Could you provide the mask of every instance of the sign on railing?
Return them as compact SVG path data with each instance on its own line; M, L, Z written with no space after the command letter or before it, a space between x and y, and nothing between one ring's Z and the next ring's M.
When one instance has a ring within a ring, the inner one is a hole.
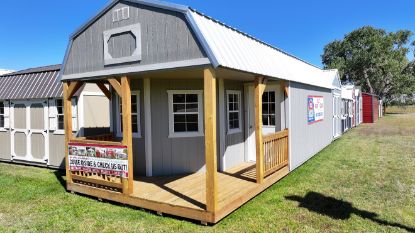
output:
M69 155L69 163L70 171L78 171L108 175L119 176L119 177L128 178L128 161L127 148L126 146L110 145L91 144L81 143L69 143L68 147Z

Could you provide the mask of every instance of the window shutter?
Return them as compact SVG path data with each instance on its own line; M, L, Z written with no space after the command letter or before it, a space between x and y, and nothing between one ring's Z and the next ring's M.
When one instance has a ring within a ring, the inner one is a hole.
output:
M4 104L4 128L5 128L9 129L10 127L10 105L9 101L5 101Z
M73 98L71 99L72 103L72 131L78 131L77 126L78 125L77 122L77 114L78 116L77 109L77 99L75 98Z
M49 130L54 131L57 129L57 115L56 100L54 99L50 99L48 100L49 104Z

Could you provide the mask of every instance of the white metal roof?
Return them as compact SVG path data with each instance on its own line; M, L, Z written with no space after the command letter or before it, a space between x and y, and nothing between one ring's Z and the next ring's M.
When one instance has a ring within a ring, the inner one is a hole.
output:
M353 100L354 98L355 93L354 90L354 85L347 84L347 85L342 86L341 95L342 98L345 99Z
M201 44L207 55L211 63L215 68L220 66L259 75L282 79L331 89L335 88L328 78L334 80L334 72L327 72L313 65L244 33L228 26L218 21L204 15L186 6L155 0L124 0L132 3L143 4L148 6L166 9L185 14L186 18ZM71 46L72 40L106 12L109 9L121 0L109 1L109 4L95 16L74 33L72 34L70 43L64 59L63 66L65 67L67 57Z
M191 9L190 13L219 66L220 66L266 76L287 80L328 88L332 89L333 85L326 78L334 73L327 73L323 70L256 39L235 29L227 26L211 18L205 16Z

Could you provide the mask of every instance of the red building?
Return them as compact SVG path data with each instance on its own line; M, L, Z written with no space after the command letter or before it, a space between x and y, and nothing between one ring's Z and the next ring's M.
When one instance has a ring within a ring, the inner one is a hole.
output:
M379 117L379 98L378 96L367 93L362 93L363 101L362 100L363 106L363 123L373 123L377 121Z

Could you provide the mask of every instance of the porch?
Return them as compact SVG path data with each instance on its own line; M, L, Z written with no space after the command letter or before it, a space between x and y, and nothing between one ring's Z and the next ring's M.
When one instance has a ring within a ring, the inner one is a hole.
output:
M139 144L134 142L132 123L132 87L131 82L141 77L126 76L105 78L86 81L68 81L64 83L64 101L66 138L68 190L104 199L200 221L214 224L289 173L289 156L288 129L284 128L279 132L263 133L262 126L263 122L262 97L267 85L267 78L250 76L245 80L240 80L242 85L249 82L253 84L253 96L251 104L252 108L252 123L248 120L243 124L239 117L242 117L241 103L238 104L240 134L244 137L251 134L255 143L253 153L255 162L244 162L235 167L221 170L218 166L219 154L222 154L219 144L223 143L222 137L227 135L225 131L224 114L219 114L219 120L217 112L223 111L226 106L221 106L224 93L223 83L225 75L217 78L217 71L209 67L198 69L199 73L193 76L202 81L202 90L199 95L194 94L196 108L200 108L199 133L185 138L196 138L203 145L201 153L197 151L194 155L203 156L203 170L186 175L178 176L169 175L148 177L138 176L134 171L134 162L137 158L133 153ZM110 100L118 97L122 119L120 123L122 138L118 137L116 133L76 138L71 134L71 96L86 82L95 83ZM154 145L160 145L160 140L174 140L167 135L160 137L156 143L152 124L148 124L153 118L150 111L145 111L143 118L146 123L143 136L147 139L140 147L146 156L146 168L153 168L158 162L147 156L148 150L157 149ZM143 95L144 109L150 105L151 77L147 76L143 80ZM183 142L181 152L181 159L193 156ZM289 93L285 82L280 82L277 87L286 98ZM269 98L267 105L276 104L275 99ZM189 140L180 137L173 139L177 141ZM124 169L115 171L113 165ZM253 131L244 131L245 126ZM95 163L100 164L96 167L90 165ZM219 93L219 102L217 98L217 88ZM168 123L165 119L160 123ZM242 149L245 143L240 143Z
M287 164L277 171L266 177L263 183L256 183L256 172L255 163L244 163L237 167L228 170L224 172L218 172L218 210L214 213L206 211L206 176L203 172L182 176L146 177L139 177L134 180L134 191L129 197L118 192L105 190L91 186L91 183L79 181L68 185L69 190L76 192L94 196L99 198L118 202L155 211L159 214L169 214L191 219L207 223L216 223L276 182L288 174L289 170Z

